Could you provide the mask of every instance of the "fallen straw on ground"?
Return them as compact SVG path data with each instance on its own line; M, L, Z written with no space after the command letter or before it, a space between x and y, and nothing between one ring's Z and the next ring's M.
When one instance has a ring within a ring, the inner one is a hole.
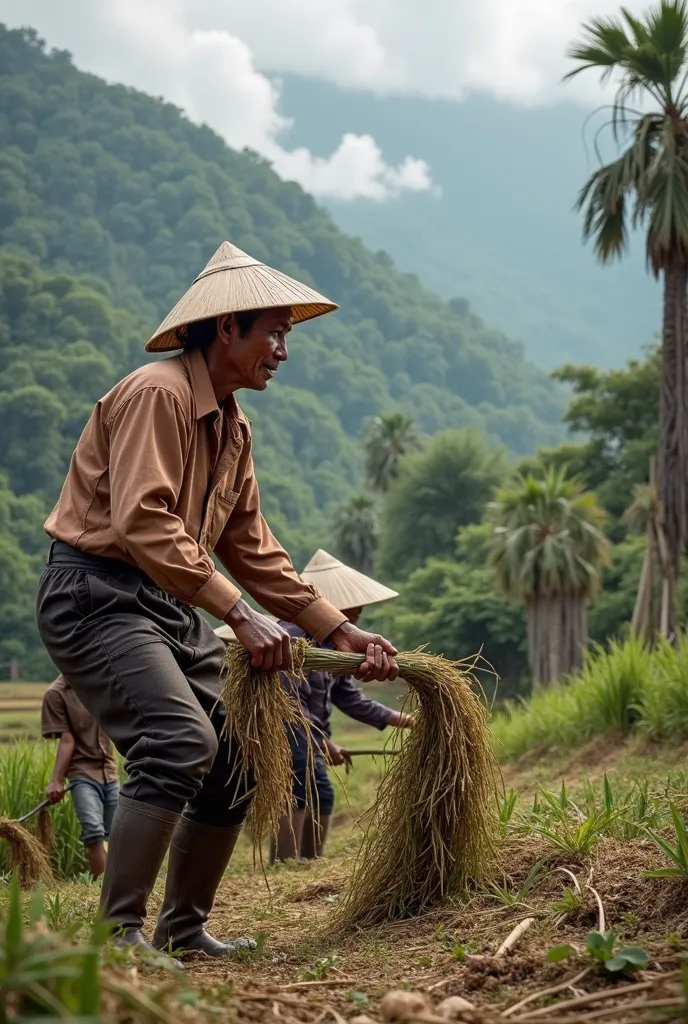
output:
M38 839L32 833L12 819L1 817L0 822L0 840L5 840L9 848L9 862L11 869L18 871L20 883L24 888L31 888L42 878L51 878L51 871L46 851Z
M375 805L368 814L366 832L346 896L337 917L337 928L367 926L423 912L450 896L460 894L488 871L496 829L496 784L498 771L488 732L486 711L473 687L472 663L452 663L421 650L397 656L400 672L409 687L416 723L381 783ZM243 774L255 777L253 817L254 842L275 832L279 817L291 808L292 765L284 724L308 726L296 701L283 690L277 673L265 674L251 670L249 654L238 644L229 644L222 698L227 710L227 727L243 747ZM325 650L298 641L293 644L292 678L296 680L311 669L324 669L338 675L356 671L364 656Z

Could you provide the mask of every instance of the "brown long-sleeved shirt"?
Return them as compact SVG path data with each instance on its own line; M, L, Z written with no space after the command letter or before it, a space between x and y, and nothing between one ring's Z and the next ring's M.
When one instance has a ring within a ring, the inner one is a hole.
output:
M83 551L137 564L159 587L186 603L197 606L224 620L242 593L216 568L209 554L213 551L232 576L261 606L278 618L295 622L321 641L346 619L312 585L303 582L262 516L252 459L250 424L231 395L220 411L202 352L194 351L144 366L117 384L96 406L77 444L59 501L44 526L48 534Z
M43 737L49 739L58 738L64 733L71 733L74 738L74 751L66 772L67 779L86 776L102 783L118 782L119 774L111 743L61 674L45 691L42 702L41 729Z

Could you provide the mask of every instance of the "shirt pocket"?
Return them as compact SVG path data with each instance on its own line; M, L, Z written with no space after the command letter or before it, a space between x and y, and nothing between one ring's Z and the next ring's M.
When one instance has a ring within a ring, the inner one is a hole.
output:
M239 498L239 492L229 489L221 491L217 490L210 500L202 535L201 545L208 553L212 552L228 521Z

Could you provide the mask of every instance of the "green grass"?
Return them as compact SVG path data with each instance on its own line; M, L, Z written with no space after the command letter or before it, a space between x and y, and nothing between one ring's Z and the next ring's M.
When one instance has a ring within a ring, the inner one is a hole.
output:
M53 767L56 750L56 742L31 739L14 739L8 743L0 743L0 816L18 818L41 802ZM336 821L339 828L333 835L330 847L333 856L356 845L359 837L351 828L358 815L371 804L384 764L383 759L354 758L354 767L348 775L342 768L334 774L336 789ZM55 844L51 859L53 869L58 878L78 878L86 869L80 837L80 829L71 801L68 796L50 811L55 837ZM381 732L362 725L335 711L333 716L334 738L340 745L352 748L382 749L390 736L390 730ZM366 692L393 707L398 707L398 697L402 690L399 686L379 686ZM4 843L0 840L0 875L8 870L7 851ZM249 843L245 841L239 854L250 863ZM25 827L35 831L35 817Z
M641 732L655 740L676 740L688 736L688 634L683 634L674 648L662 639L652 651L638 637L630 637L622 642L611 641L607 649L597 646L590 651L580 672L567 679L535 692L530 697L499 712L494 716L492 724L498 755L505 760L514 759L533 749L571 750L581 746L594 737L608 733L622 736Z
M40 740L22 740L0 745L0 815L14 819L23 815L41 802L54 764L56 744ZM70 798L66 798L50 810L55 838L51 859L52 868L58 876L63 878L74 877L86 869L80 837L80 829ZM8 871L7 852L4 843L0 842L0 872ZM36 818L32 818L25 826L34 831Z

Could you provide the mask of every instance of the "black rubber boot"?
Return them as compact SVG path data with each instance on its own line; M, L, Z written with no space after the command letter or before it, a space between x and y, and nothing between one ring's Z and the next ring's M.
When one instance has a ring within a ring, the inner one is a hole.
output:
M217 941L204 930L217 890L243 827L220 828L196 823L182 816L171 840L165 896L152 943L158 949L205 955L216 958L233 956L243 950L256 949L256 943L250 938L240 938L227 942Z
M146 917L146 906L172 837L179 815L151 805L120 796L113 819L101 894L100 907L103 918L120 929L112 939L117 946L135 948L145 955L151 965L180 968L176 961L162 955L144 937L141 930Z
M304 825L305 811L294 811L291 817L285 816L280 819L279 830L277 838L271 838L270 845L270 865L274 864L276 860L283 862L293 859L298 859Z
M304 823L300 851L302 859L309 860L321 857L329 830L331 815L315 814L309 812Z

